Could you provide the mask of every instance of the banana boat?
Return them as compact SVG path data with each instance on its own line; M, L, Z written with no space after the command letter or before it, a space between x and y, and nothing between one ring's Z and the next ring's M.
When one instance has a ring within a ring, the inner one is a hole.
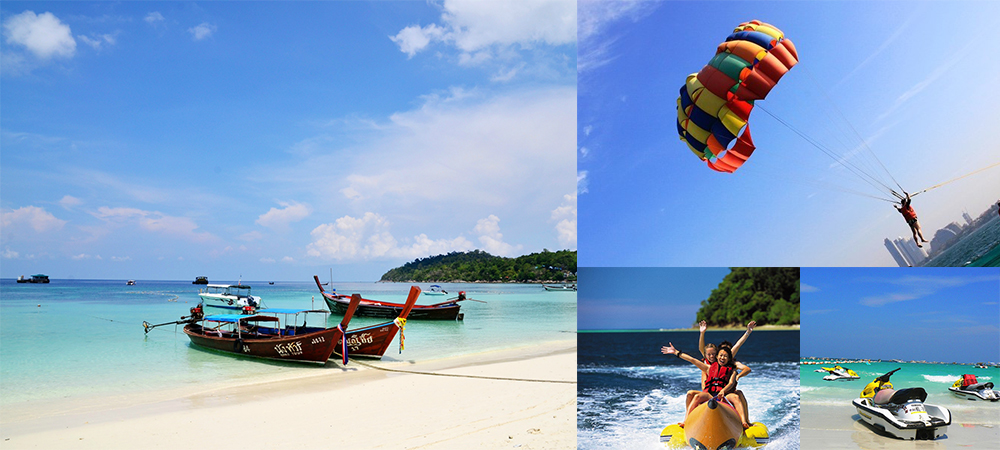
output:
M767 428L761 422L754 422L750 428L743 430L741 421L738 414L731 405L719 402L714 398L697 406L688 416L684 429L676 424L669 425L661 432L660 441L666 448L678 448L689 446L698 450L725 450L739 448L761 447L769 441Z

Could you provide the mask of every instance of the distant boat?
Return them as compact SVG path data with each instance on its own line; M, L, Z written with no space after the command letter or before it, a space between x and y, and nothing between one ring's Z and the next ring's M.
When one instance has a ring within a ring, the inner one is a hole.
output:
M208 277L206 276L199 276L191 283L194 284L198 284L207 285L208 283Z
M269 285L274 285L274 284L273 280L272 282L269 282Z
M428 291L423 291L424 296L425 295L446 295L447 291L443 290L441 286L439 285L431 285Z
M543 285L543 288L547 291L577 291L577 286L574 284L570 285Z
M17 279L17 283L31 283L35 284L44 283L50 283L48 276L44 274L36 274L32 275L30 279L26 278L22 275Z
M136 280L128 280L126 284L126 285L130 286L134 286L136 284L135 281Z

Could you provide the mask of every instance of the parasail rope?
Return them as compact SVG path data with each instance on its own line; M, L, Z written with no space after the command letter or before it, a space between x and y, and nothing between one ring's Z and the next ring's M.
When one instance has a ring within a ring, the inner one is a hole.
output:
M919 191L910 195L912 197L917 195L931 190L953 182L958 180L975 174L989 169L998 166L1000 166L1000 162L998 162L993 164L958 177L935 185Z
M755 108L760 109L773 118L797 134L812 145L840 164L873 187L881 192L879 185L895 197L902 198L903 196L887 185L869 174L849 161L842 157L838 157L836 154L790 124L777 116L758 103Z
M905 191L896 180L877 156L877 155L867 144L866 140L863 139L860 134L850 121L846 117L833 100L828 96L826 91L820 87L819 83L815 79L807 68L803 66L803 70L809 78L826 99L827 100L826 104L833 107L833 108L841 118L850 128L870 154L883 170L901 191ZM895 196L901 199L903 197L897 193L893 192Z

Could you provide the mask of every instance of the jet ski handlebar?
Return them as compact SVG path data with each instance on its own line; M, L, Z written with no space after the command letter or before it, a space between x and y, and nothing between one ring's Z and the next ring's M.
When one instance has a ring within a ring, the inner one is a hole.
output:
M879 377L878 380L881 380L883 383L889 381L890 376L894 373L899 370L901 370L901 368L897 368L897 369L891 371Z

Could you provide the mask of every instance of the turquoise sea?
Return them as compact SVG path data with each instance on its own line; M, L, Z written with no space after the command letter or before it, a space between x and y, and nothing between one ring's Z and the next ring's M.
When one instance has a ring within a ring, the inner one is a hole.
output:
M18 284L12 279L0 279L0 408L7 414L20 408L45 410L45 405L86 404L87 399L114 397L126 399L153 398L166 392L208 389L234 382L252 382L302 374L342 370L339 362L329 361L325 367L245 358L203 350L192 346L180 326L162 326L144 336L142 322L160 323L178 320L199 302L198 287L189 281L140 281L128 287L124 280L54 280L49 284ZM451 297L464 290L469 298L487 302L463 301L464 321L409 321L405 330L405 350L399 355L398 334L383 361L421 361L523 346L541 342L576 339L576 294L572 292L547 292L538 284L441 284ZM242 282L269 307L327 309L313 281L296 282ZM367 298L403 303L410 285L402 283L333 283L341 294L360 293ZM354 318L351 328L385 321L371 318ZM422 295L417 304L431 304L443 301L442 297ZM327 320L330 327L339 322L341 316L333 315Z
M928 393L927 403L943 406L951 410L954 423L964 426L986 425L993 426L1000 425L1000 404L988 402L966 400L951 393L948 388L965 373L974 374L980 382L992 382L1000 387L1000 368L992 367L984 369L978 369L971 365L874 362L870 364L858 363L840 363L841 366L858 372L860 379L848 381L826 381L821 378L827 374L814 372L821 367L831 367L836 364L808 365L800 365L801 401L802 405L851 407L851 401L858 397L863 388L875 378L896 368L902 369L892 375L890 380L895 388L922 387Z
M1000 267L1000 218L994 218L923 265L930 267L960 267L964 266L983 267Z

